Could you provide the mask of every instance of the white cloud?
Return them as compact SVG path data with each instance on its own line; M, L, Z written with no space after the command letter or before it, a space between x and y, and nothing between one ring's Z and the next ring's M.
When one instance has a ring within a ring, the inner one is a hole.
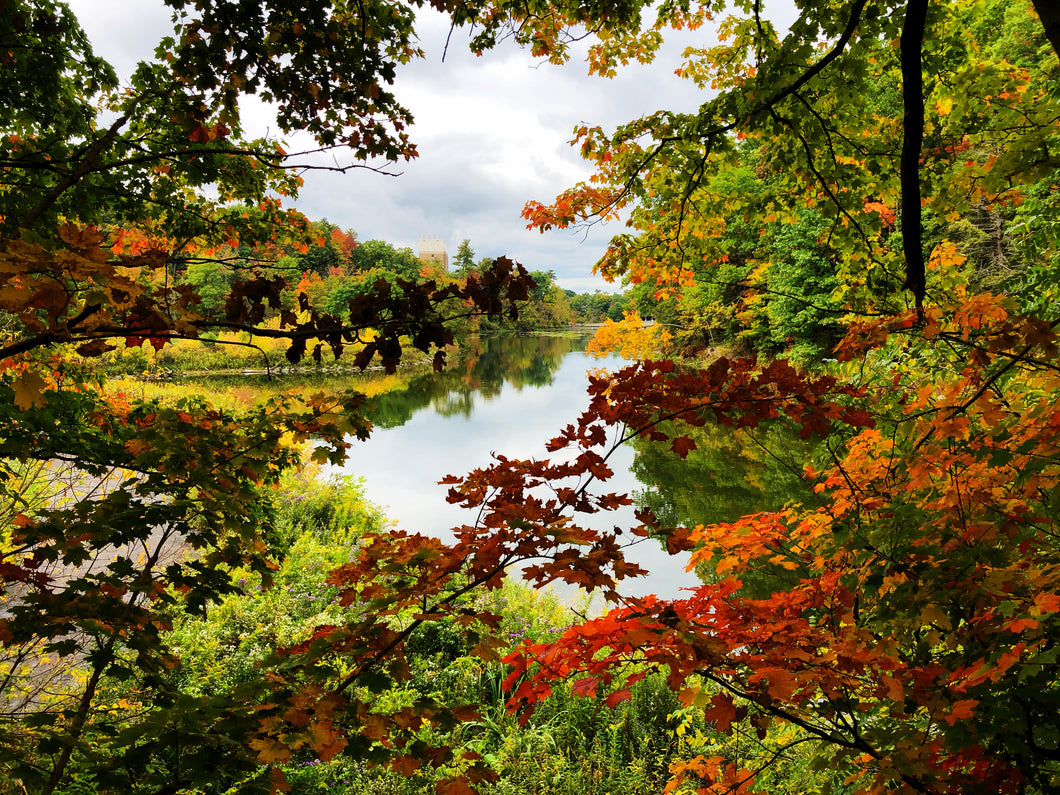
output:
M449 32L445 17L428 9L421 14L417 27L426 58L400 68L395 87L399 99L411 109L416 122L411 132L420 152L419 160L396 167L403 174L396 178L356 169L344 175L316 171L307 173L298 206L306 213L356 231L361 239L382 239L395 245L415 248L422 233L442 236L452 255L462 239L469 239L478 256L508 255L532 269L553 270L565 285L613 290L590 272L610 237L621 228L615 224L578 232L529 233L520 214L526 200L548 201L589 173L569 143L575 125L595 122L608 129L642 114L664 108L693 111L703 97L691 85L672 76L684 44L707 35L677 37L651 67L631 66L610 81L585 76L584 51L563 68L533 60L528 53L508 45L478 58L466 50L466 33L453 31L444 63L441 58ZM139 58L149 58L158 39L170 32L169 13L160 3L141 0L71 0L98 52L127 74ZM268 107L256 102L245 104L248 126L264 132L271 122Z

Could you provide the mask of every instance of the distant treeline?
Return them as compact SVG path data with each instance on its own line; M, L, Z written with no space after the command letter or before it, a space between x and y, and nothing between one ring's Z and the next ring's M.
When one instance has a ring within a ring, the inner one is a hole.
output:
M190 286L202 299L199 309L206 316L220 315L224 309L224 298L249 267L271 261L269 268L285 278L292 288L284 293L285 308L296 309L298 293L305 293L312 309L342 317L349 300L378 289L381 280L389 284L396 298L401 294L400 280L461 283L492 261L488 258L477 259L468 239L461 242L448 271L432 263L423 263L409 247L398 248L381 240L358 241L356 232L322 221L313 223L314 243L299 247L290 245L277 251L261 252L240 246L218 256L176 263L171 274L177 284ZM561 328L573 323L599 323L607 319L620 320L633 303L626 294L578 293L557 286L554 271L530 270L535 283L530 303L522 308L517 319L469 318L463 331L474 332L508 329L522 331Z

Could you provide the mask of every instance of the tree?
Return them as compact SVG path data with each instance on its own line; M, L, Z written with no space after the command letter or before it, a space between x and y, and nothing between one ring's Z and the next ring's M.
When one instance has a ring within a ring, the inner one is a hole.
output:
M396 249L390 244L383 241L369 240L358 246L351 255L351 260L354 268L361 272L376 268L388 271L406 278L414 278L422 264L409 248Z
M206 317L217 317L223 313L224 300L230 290L229 273L222 263L213 260L206 259L189 262L180 282L191 286L200 300L197 310Z
M502 258L462 286L402 280L399 299L387 287L351 297L338 315L315 311L272 263L321 241L309 221L282 204L297 191L304 163L278 139L249 140L242 132L240 101L252 95L275 103L278 128L348 158L337 170L368 168L416 154L404 129L411 118L390 90L396 65L415 56L412 8L399 4L355 10L320 0L300 4L173 1L175 32L120 86L111 67L93 54L73 12L54 0L14 0L5 5L0 30L6 77L0 96L0 308L5 318L0 364L0 574L2 578L0 768L15 787L46 793L82 787L103 792L216 788L270 789L273 751L258 734L258 709L270 700L262 680L223 698L181 692L170 672L178 662L162 641L173 611L199 612L240 587L232 572L252 571L267 585L280 549L271 543L267 488L302 459L295 445L312 439L317 459L339 460L350 439L368 432L358 395L282 399L238 415L193 399L169 406L107 391L88 362L117 343L162 347L175 339L230 329L287 341L287 360L352 349L362 368L377 355L393 370L406 343L443 359L452 315L515 312L531 286L522 268ZM308 721L321 756L339 749L327 717L320 713Z
M717 581L674 603L641 599L512 658L512 683L529 674L516 696L531 704L554 677L571 675L587 693L611 683L624 665L637 659L659 664L720 732L748 722L761 738L786 726L789 747L810 747L818 765L840 770L856 791L1052 792L1060 779L1053 738L1057 681L1045 672L1058 632L1056 509L1050 494L1058 474L1053 448L1057 373L1055 319L1025 312L1042 304L1014 277L1011 298L973 291L956 234L965 220L1037 200L1055 184L1056 54L1032 23L1018 47L990 48L998 31L985 20L1011 14L1033 23L1024 6L913 1L905 4L804 5L785 39L778 38L754 4L721 23L729 40L713 50L691 50L682 74L720 91L695 114L660 113L619 128L613 135L582 127L578 142L598 173L548 206L531 203L525 214L540 229L627 212L632 233L614 239L600 269L675 294L692 288L705 265L714 276L727 265L724 238L740 215L764 236L778 220L794 231L807 204L827 227L810 242L779 235L769 268L822 247L839 280L763 286L816 312L844 307L850 327L836 354L860 366L835 368L855 392L829 395L811 411L787 401L820 392L808 382L786 391L794 372L722 359L694 376L645 365L593 390L599 402L554 445L585 450L604 443L612 426L669 443L678 457L696 448L693 436L657 425L678 416L693 426L712 420L752 427L785 412L808 434L825 433L829 458L807 469L818 501L708 526L651 529L715 573ZM778 755L698 757L679 767L670 789L743 793ZM747 205L714 186L738 166L739 138L758 147L767 189ZM1056 262L1056 237L1044 226L1036 237L1046 260ZM617 62L619 48L605 41L593 65L605 70ZM478 473L459 487L470 502L485 486ZM747 592L765 572L776 578L769 595ZM767 383L776 391L753 398L742 390ZM1045 32L1055 31L1054 11L1042 8Z
M746 725L762 737L784 731L763 756L699 755L674 766L670 791L748 792L760 772L793 748L806 749L812 765L841 772L844 785L857 791L1046 792L1057 788L1056 718L1060 689L1052 672L1060 609L1056 538L1057 342L1054 320L1025 313L1016 298L971 292L950 228L978 203L1000 207L1015 199L1019 181L1050 183L1058 115L1049 71L981 58L974 5L912 2L908 6L808 4L783 42L755 12L724 23L735 44L693 54L686 73L721 90L697 115L658 114L608 135L587 129L580 134L583 151L599 167L596 179L526 213L543 228L628 210L633 233L616 238L601 268L677 292L695 279L688 264L721 259L715 245L732 202L708 190L710 176L733 165L736 134L756 142L776 183L746 220L759 227L795 221L806 202L827 221L826 239L798 243L800 254L823 245L840 287L820 297L840 302L852 323L838 348L834 374L802 374L787 362L719 359L698 371L649 361L591 382L589 409L550 442L553 460L513 460L503 456L466 476L449 478L451 501L471 508L478 520L457 529L451 546L399 533L379 533L361 556L332 575L351 603L369 593L393 609L419 610L417 621L463 617L461 596L473 587L490 587L512 565L538 585L561 579L601 590L617 607L547 643L531 644L507 658L514 703L531 709L560 678L584 695L607 692L606 704L629 696L627 684L654 665L721 734ZM824 436L826 459L806 468L813 501L704 527L667 527L642 509L637 526L609 534L584 527L578 517L628 504L628 497L590 488L610 477L609 455L633 437L666 444L677 458L696 450L694 429L711 421L751 428L783 419L806 437ZM623 599L617 584L638 571L621 557L622 536L657 538L715 575L683 600ZM320 628L317 642L298 647L304 677L342 664L362 678L413 632L367 616L363 625ZM601 71L653 39L650 29L643 38L612 36L593 54ZM664 20L695 25L702 19L663 5ZM1035 240L1054 259L1057 243L1048 227ZM924 104L923 74L935 84L934 106ZM401 737L411 766L417 740L411 731ZM1042 194L1027 190L1018 196L1041 207ZM869 85L901 87L875 94ZM1055 70L1055 52L1040 61Z
M475 252L471 247L469 239L464 239L460 244L453 260L454 272L461 275L469 273L475 266Z
M338 252L328 244L321 246L311 246L301 259L301 265L304 270L313 272L322 278L326 278L336 270L342 271L342 261Z
M718 91L696 114L658 113L608 134L584 127L577 136L597 178L526 214L540 229L626 213L631 232L614 239L600 269L676 296L725 255L716 245L734 212L759 231L812 209L828 234L796 245L835 267L831 301L848 311L834 373L802 373L783 360L719 359L701 370L648 361L590 381L588 410L549 442L554 460L508 459L448 480L451 500L475 511L452 544L386 529L366 534L328 582L350 614L275 653L264 677L222 697L182 692L168 673L177 662L160 641L171 610L200 611L241 587L232 572L250 569L267 582L275 558L262 491L300 459L288 440L313 441L315 458L338 460L352 437L368 432L358 395L276 400L238 417L194 399L172 406L104 393L86 370L58 355L67 342L90 358L116 339L157 345L217 327L285 338L295 361L314 343L394 366L404 338L426 351L450 341L444 321L453 313L510 311L533 287L507 259L460 287L408 283L349 299L345 316L282 309L283 277L255 266L230 289L221 319L198 314L195 290L165 281L172 259L245 246L260 255L306 243L308 223L279 202L298 182L277 142L242 140L237 106L247 93L278 101L280 129L308 131L321 146L351 145L354 165L414 154L404 130L409 117L390 90L396 63L413 56L412 7L175 1L179 30L121 91L62 4L10 2L0 28L12 80L1 90L1 309L13 316L0 388L5 504L2 556L5 723L0 738L8 778L41 792L80 789L143 791L281 787L277 764L304 752L325 760L343 752L408 773L426 763L446 771L439 792L461 792L490 778L488 763L444 734L475 711L426 694L382 710L377 697L409 678L406 643L432 621L459 627L476 656L496 657L498 617L469 603L469 593L496 587L512 566L538 586L558 580L598 590L617 607L547 643L528 645L507 658L512 706L531 708L558 678L616 705L652 666L722 734L744 725L772 740L764 757L697 755L673 767L670 789L748 792L759 771L795 747L860 791L1055 791L1060 691L1054 673L1060 614L1056 505L1058 429L1056 321L1020 306L1021 285L1055 286L1054 162L1058 120L1053 47L1034 38L1014 50L1023 63L991 49L982 19L1006 4L953 2L807 3L782 41L755 4L738 4L719 47L691 51L681 73ZM631 502L603 487L615 447L641 437L684 457L696 449L696 429L711 421L751 428L779 421L828 443L806 472L815 501L708 526L669 527L642 509L635 526L604 533L580 519ZM715 8L662 2L642 30L640 4L554 3L543 9L487 2L448 6L455 23L476 25L472 47L485 48L507 33L558 62L582 23L599 35L589 63L601 75L655 52L662 27L699 28ZM980 209L1014 221L1008 237L1049 264L1017 277L1011 297L971 291L953 228ZM682 600L624 599L618 584L640 571L622 558L622 542L651 537L712 571L711 580ZM746 207L711 181L738 164L739 138L758 148L767 190ZM73 463L72 483L20 488L31 462ZM1045 33L1055 42L1055 15L1042 3ZM175 544L195 552L171 561Z
M646 325L636 310L627 313L621 322L616 322L608 318L591 339L587 346L587 352L593 355L603 357L617 352L625 359L650 359L668 346L670 334L657 325Z
M605 293L598 290L593 293L584 293L575 295L571 300L571 307L577 313L580 322L597 323L610 319L616 322L620 321L632 305L628 295Z

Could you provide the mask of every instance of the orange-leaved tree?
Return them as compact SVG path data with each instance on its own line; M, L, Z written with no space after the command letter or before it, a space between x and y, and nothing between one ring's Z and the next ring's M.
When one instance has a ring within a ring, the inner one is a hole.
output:
M581 128L575 140L598 171L549 205L528 204L526 218L541 230L623 215L631 232L615 237L599 268L608 275L655 283L660 301L714 282L735 290L735 321L797 326L801 306L846 328L820 375L804 374L785 362L721 357L703 369L646 362L591 382L589 410L550 443L551 459L497 461L451 482L450 500L478 512L451 546L390 532L376 535L359 559L332 576L351 602L366 592L397 609L418 606L417 623L446 616L475 628L461 600L473 587L491 587L515 563L534 584L563 580L601 591L616 607L547 643L529 644L507 657L513 709L532 710L560 679L613 705L629 696L628 682L658 668L717 734L751 736L742 745L698 737L666 791L728 793L783 789L773 770L801 759L818 787L854 792L1050 792L1060 786L1060 694L1055 665L1060 622L1060 551L1057 544L1058 354L1052 301L1057 289L1056 150L1058 128L1056 18L1050 7L986 3L858 0L842 4L806 3L782 36L756 3L739 3L719 23L720 45L688 50L681 74L717 92L695 113L658 112L614 131ZM629 497L593 488L610 477L609 453L634 437L665 441L679 458L694 448L694 435L680 430L712 421L744 428L782 421L821 441L817 458L801 463L814 500L718 525L664 526L647 510L635 528L592 530L579 517L629 504ZM705 583L676 600L622 597L619 581L640 571L622 558L623 543L648 535L689 556ZM371 628L323 627L315 641L296 650L303 676L346 662L351 682L379 667L403 637L378 622ZM720 4L660 4L656 25L608 31L590 54L591 69L606 75L629 57L650 58L664 26L697 29L723 9ZM410 761L416 749L415 725L406 720Z
M1056 294L1055 157L1058 128L1056 18L1051 8L968 3L913 0L907 3L805 4L785 35L776 33L757 3L741 6L720 22L721 45L687 52L682 75L719 91L694 114L655 114L616 130L582 129L577 140L598 173L548 206L531 203L525 212L533 227L565 226L627 211L631 233L615 237L600 266L606 274L655 283L659 299L691 295L713 293L739 305L734 324L792 325L795 318L830 316L848 326L828 366L861 407L856 430L841 415L809 425L798 407L792 417L823 438L818 459L804 464L816 501L719 525L659 529L673 546L677 537L708 581L682 600L634 600L550 643L511 655L512 681L528 673L516 697L531 708L556 677L573 677L586 693L611 684L624 666L660 666L720 733L746 729L759 739L757 752L716 743L674 768L670 791L741 792L768 785L770 769L801 748L809 763L847 791L1046 792L1060 785L1060 733L1055 651L1060 623L1060 550L1057 545L1057 322L1050 298ZM660 420L733 420L712 405L719 391L707 368L698 394L681 408L660 399L649 411L628 401L617 376L597 417L651 436ZM754 410L785 397L781 382L773 394L747 406L750 425L762 420ZM682 456L689 445L676 431L672 451ZM757 376L776 382L775 362Z
M580 130L582 151L599 169L593 181L526 213L541 228L627 213L631 232L615 239L600 268L675 296L718 280L736 291L740 318L772 305L778 329L797 327L796 304L852 322L828 374L806 374L781 361L721 358L701 370L647 362L592 381L587 412L550 442L552 460L505 459L451 482L450 500L478 511L451 543L389 531L364 537L353 560L331 574L349 615L274 659L264 678L223 696L187 695L167 675L176 662L160 640L171 605L196 611L235 589L235 566L268 573L273 554L255 490L298 462L287 441L314 438L320 458L338 459L353 436L367 433L356 395L275 401L239 417L194 400L174 406L109 397L58 346L95 357L116 340L157 346L219 328L287 339L290 360L327 347L394 366L404 338L424 351L446 344L449 313L508 311L529 289L523 273L505 259L463 288L409 284L398 301L388 288L352 299L341 316L284 305L285 278L264 263L234 281L222 315L201 313L195 289L170 285L172 267L245 245L261 264L304 242L308 224L280 202L297 189L296 162L276 141L243 139L238 100L250 92L276 102L280 129L309 131L321 146L350 146L352 168L411 155L406 113L390 90L395 65L418 54L411 35L415 4L172 2L177 32L121 87L61 2L21 0L0 21L10 77L0 95L4 123L0 308L6 315L0 407L4 450L2 763L9 778L36 792L82 786L122 792L282 787L275 764L307 751L325 759L346 752L408 772L425 763L446 768L439 790L456 793L493 777L487 761L421 729L449 727L475 713L423 699L383 714L372 699L407 676L403 644L420 624L444 618L466 628L482 658L497 655L496 617L474 610L465 597L495 585L517 563L531 582L567 581L603 591L615 610L508 658L514 706L532 707L560 677L615 704L627 695L622 679L658 666L721 735L749 727L762 749L693 753L674 769L670 790L750 791L797 748L848 791L1052 791L1058 780L1056 460L1055 227L1056 51L1056 15L960 1L807 3L782 37L753 2L720 21L721 44L689 51L681 74L719 92L693 114L660 112L615 131ZM783 421L825 441L807 471L817 501L719 526L665 527L647 510L625 531L594 531L580 517L628 504L628 496L593 489L610 476L609 453L635 436L665 442L681 457L696 443L680 426L717 422L744 427ZM506 33L559 61L582 23L600 35L589 65L605 76L629 58L650 59L664 27L701 29L725 4L661 3L643 30L641 4L551 3L547 9L487 2L434 4L479 31L472 45L484 49ZM641 572L621 555L626 538L658 537L672 553L690 552L706 583L681 600L625 599L618 583ZM32 461L70 465L70 481L39 495L17 487ZM971 269L978 261L1024 263L995 295ZM731 173L750 152L759 191L733 192Z
M301 214L284 206L296 193L314 152L289 152L281 138L252 138L245 133L240 102L253 95L272 103L281 135L302 134L315 151L334 150L336 170L376 169L416 154L406 130L412 118L391 90L397 65L418 56L413 27L415 4L393 3L371 8L331 2L173 2L174 32L123 81L92 49L73 11L60 0L13 0L0 13L0 48L6 79L0 93L0 492L0 704L0 771L20 791L173 791L237 786L267 790L272 786L263 753L251 745L263 689L222 697L192 697L175 686L172 669L179 662L162 641L173 610L199 611L239 588L232 571L256 572L266 584L278 556L262 491L302 460L297 445L312 440L315 459L340 461L349 443L369 432L358 394L278 398L245 413L222 410L196 398L172 404L107 392L94 362L115 346L163 346L212 332L244 332L247 340L280 340L289 362L347 352L362 369L377 356L392 371L406 345L434 355L438 368L453 337L450 320L476 313L515 313L533 285L521 267L503 257L460 285L413 279L363 290L330 313L313 307L283 257L327 242ZM217 297L186 276L198 267L202 285L225 285Z

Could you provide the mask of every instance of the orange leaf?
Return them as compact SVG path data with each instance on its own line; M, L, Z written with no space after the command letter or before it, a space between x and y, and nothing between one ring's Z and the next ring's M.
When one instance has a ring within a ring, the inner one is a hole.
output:
M1040 593L1035 595L1033 600L1035 605L1041 613L1049 613L1060 612L1060 595L1053 593Z
M974 708L979 702L975 699L964 699L954 703L948 715L944 716L944 719L948 725L952 726L959 720L964 720L973 717L974 713Z
M773 669L768 676L768 691L771 696L779 700L786 701L790 699L796 687L796 682L789 672L781 669Z

